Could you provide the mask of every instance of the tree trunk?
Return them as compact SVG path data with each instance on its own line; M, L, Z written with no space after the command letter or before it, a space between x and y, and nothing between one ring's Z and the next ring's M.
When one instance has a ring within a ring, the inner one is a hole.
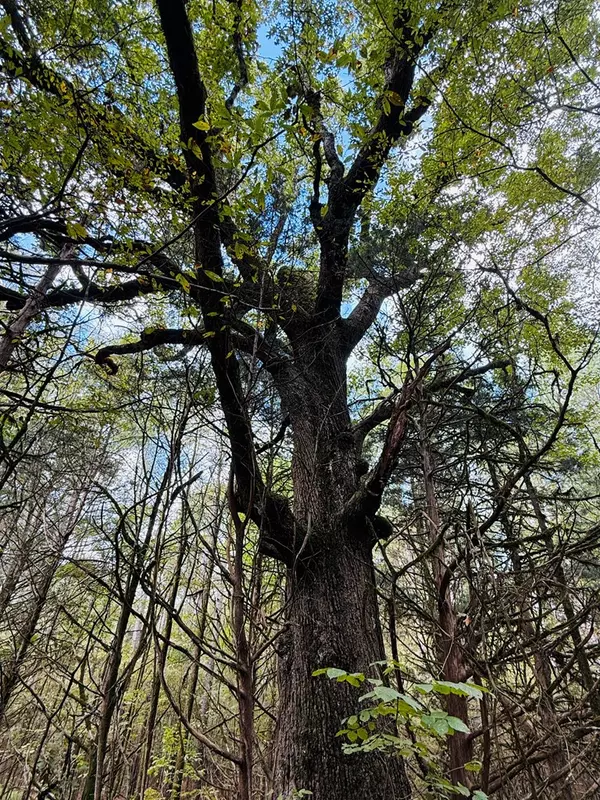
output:
M455 683L466 680L470 673L458 640L458 621L452 593L446 580L448 567L444 537L440 535L442 527L434 479L433 457L427 431L427 426L423 424L421 443L425 496L430 545L434 548L431 553L433 577L436 591L438 626L436 637L439 669L443 680ZM447 738L450 778L454 784L470 787L471 782L464 765L473 759L473 741L468 734L457 732ZM445 709L450 716L457 717L468 726L469 721L467 698L459 695L449 694L444 698ZM426 422L427 414L422 412L422 423Z
M281 683L281 701L276 748L275 797L292 798L295 791L303 789L313 792L313 800L397 800L411 796L402 760L378 753L343 755L337 732L342 727L342 720L357 711L360 692L346 684L311 675L316 668L335 666L351 672L366 670L371 663L385 658L378 611L370 546L352 546L350 531L340 531L339 541L322 552L301 575L290 576L291 601L289 613L290 628L282 644L280 675Z
M344 755L340 738L336 736L344 719L357 712L361 690L312 674L317 668L336 667L352 672L366 672L371 664L386 659L381 629L372 556L375 539L369 518L348 514L350 500L359 487L358 470L359 453L352 433L347 403L346 366L333 333L325 342L319 329L316 340L310 343L311 330L296 341L295 356L299 368L298 381L281 391L292 423L294 446L292 466L295 517L303 528L294 545L296 561L288 570L288 628L280 643L280 712L275 745L274 798L291 798L300 790L311 791L313 800L399 800L411 797L403 759L378 752Z
M243 576L244 566L243 561L244 555L245 523L240 518L232 496L231 501L232 516L234 525L234 558L230 570L232 582L232 593L231 604L232 626L236 650L236 671L238 698L241 762L238 768L238 800L251 800L253 783L254 721L254 668L246 628L245 594Z
M590 704L596 714L600 714L600 698L597 685L593 675L573 603L569 591L570 583L567 579L562 559L557 562L555 569L555 579L560 589L560 598L565 616L571 625L571 636L580 672L581 683L588 693ZM555 551L552 532L549 528L531 477L526 477L525 483L532 506L550 558L554 556Z
M104 770L113 715L117 705L119 688L118 681L124 642L136 592L139 584L139 573L133 570L129 575L116 630L105 665L101 688L101 696L100 717L95 752L95 763L90 763L90 769L86 783L86 792L91 781L92 771L94 778L93 800L102 800L103 787L105 775Z
M571 779L568 775L568 760L566 754L566 747L556 709L552 691L553 675L552 665L549 656L537 634L533 610L537 604L537 588L535 584L523 569L522 558L518 541L514 542L514 534L509 516L505 509L499 518L507 541L507 549L513 568L515 585L520 591L520 606L516 624L528 646L522 645L526 660L530 648L532 672L536 682L539 694L538 713L547 741L557 743L557 749L542 767L545 779L553 774L555 764L559 771L565 770L568 778L561 783L564 800L573 800L573 793ZM488 463L490 474L495 491L499 492L500 484L493 463Z

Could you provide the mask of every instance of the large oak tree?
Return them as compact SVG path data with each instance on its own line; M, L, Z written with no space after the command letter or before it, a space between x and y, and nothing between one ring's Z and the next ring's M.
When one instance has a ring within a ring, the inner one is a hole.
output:
M318 800L408 797L410 789L401 759L387 760L378 754L343 756L334 733L357 702L351 686L312 678L315 668L334 666L353 672L385 658L372 561L372 546L387 532L378 511L395 468L413 400L507 364L496 352L461 372L434 374L448 341L426 354L368 417L352 418L347 365L377 319L386 300L414 284L431 264L453 267L455 247L472 245L485 230L509 224L488 200L498 175L522 178L513 194L526 188L589 206L594 160L579 172L570 170L553 125L552 91L561 96L555 105L583 111L566 92L572 75L589 75L579 55L590 45L584 37L572 44L587 9L583 3L424 2L278 4L268 11L278 31L268 38L265 13L247 0L213 2L158 0L157 5L109 2L78 3L52 12L35 2L27 15L14 0L5 0L0 55L5 82L1 106L9 124L4 136L0 233L3 270L0 295L13 315L0 347L0 368L9 369L28 359L27 330L35 320L67 319L72 307L106 308L109 321L121 304L140 310L155 302L166 324L140 327L119 341L106 325L106 340L85 353L113 375L124 357L166 345L207 349L230 447L236 515L257 527L261 553L286 565L288 586L286 629L280 640L280 710L276 744L275 797L307 789ZM248 400L258 376L276 392L276 409L293 445L291 496L273 492L266 475ZM368 433L384 425L383 444L368 464L362 451ZM585 118L572 136L585 138ZM477 187L465 201L458 189Z

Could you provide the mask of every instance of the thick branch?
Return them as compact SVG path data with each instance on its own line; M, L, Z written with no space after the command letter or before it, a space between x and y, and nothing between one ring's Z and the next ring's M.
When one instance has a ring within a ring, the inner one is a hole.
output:
M166 328L160 329L142 332L139 340L122 344L109 345L102 348L96 353L95 359L96 363L107 366L112 374L116 374L118 367L111 357L115 355L124 355L147 351L164 344L201 345L205 340L205 330L201 328L192 330Z
M32 50L30 36L24 18L23 18L15 0L2 0L1 4L11 19L11 25L18 39L21 46L26 52Z
M394 275L388 280L373 279L366 288L355 308L342 324L344 351L349 355L376 320L384 300L402 289L407 288L414 284L419 276L419 271L416 265L408 265L406 269Z
M405 8L395 18L393 30L394 42L385 65L385 84L381 102L382 108L379 118L357 155L344 180L345 202L356 209L366 194L377 182L381 169L388 157L394 143L413 132L416 124L428 110L432 99L418 96L410 108L406 108L415 80L415 71L417 60L432 38L435 28L415 29L410 22L411 11Z
M157 0L163 34L166 42L169 64L176 85L180 116L180 135L188 168L188 177L194 193L198 198L207 199L211 197L215 187L214 171L212 164L212 155L208 144L206 132L193 126L205 116L207 93L199 72L192 31L183 0Z
M247 86L249 79L247 66L244 53L242 31L242 0L229 0L235 7L234 18L233 44L239 69L239 77L235 82L230 94L226 100L225 105L228 110L232 108L239 93Z
M313 116L317 126L316 133L322 142L325 157L330 170L329 182L331 186L340 182L344 174L344 165L338 154L334 136L329 130L325 124L321 110L321 96L319 92L311 91L306 95L306 101L313 111Z
M124 282L116 286L106 288L92 283L81 289L58 289L46 295L40 305L40 310L50 308L59 308L81 302L89 302L105 304L110 304L127 301L146 294L156 293L158 287L163 290L176 288L180 290L181 286L173 279L158 275L147 276L141 275L136 279ZM0 299L6 300L6 309L11 310L18 310L25 306L27 297L4 287L0 287Z
M231 446L232 464L241 507L250 509L250 514L261 530L261 545L263 550L287 563L291 563L294 522L287 500L273 496L266 490L257 461L252 429L240 375L238 360L234 352L235 341L229 325L223 323L223 309L217 297L209 290L213 288L212 272L221 280L223 273L220 220L213 200L217 196L211 149L205 132L193 126L205 114L207 94L199 72L192 30L187 14L184 0L157 0L163 33L165 37L170 67L176 85L180 115L180 133L188 168L188 178L194 199L196 260L203 267L197 271L198 290L206 331L205 336Z
M330 182L327 212L321 221L313 212L313 222L321 244L321 259L316 309L317 313L324 314L332 320L338 316L342 300L344 282L346 275L348 241L355 214L365 196L374 186L394 144L401 138L409 136L430 106L431 98L418 96L410 108L406 108L415 80L415 71L417 59L432 37L434 29L421 30L413 28L410 22L410 12L405 9L397 16L394 26L394 44L385 65L386 80L381 102L382 108L378 121L369 133L347 174L342 178L338 167L332 161L338 180ZM323 138L324 149L329 140ZM313 199L315 209L320 205Z

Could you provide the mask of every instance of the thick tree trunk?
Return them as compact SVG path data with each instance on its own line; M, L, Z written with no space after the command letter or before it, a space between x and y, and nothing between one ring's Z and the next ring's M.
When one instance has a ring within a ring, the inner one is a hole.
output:
M296 344L296 364L300 366L298 384L284 393L294 435L293 473L295 517L304 528L295 543L296 563L288 570L288 629L281 641L280 664L280 709L275 749L274 798L292 799L299 790L312 791L312 800L400 800L411 796L402 758L378 752L347 755L342 752L342 739L336 736L344 720L360 709L358 698L365 691L312 674L317 668L336 667L352 672L367 672L371 664L385 659L372 557L375 540L369 519L348 515L349 502L359 485L357 465L359 457L348 413L345 358L340 354L334 333L325 341L319 329L316 341L310 342L310 330Z
M348 531L343 531L338 540L311 561L310 567L300 575L291 578L290 629L282 645L281 664L281 702L277 740L275 783L275 797L292 798L297 791L303 789L313 792L313 800L398 800L411 796L402 760L379 753L344 755L341 750L341 739L335 735L342 726L342 719L356 713L360 691L324 677L311 677L315 668L335 666L352 672L366 670L371 663L385 658L379 620L370 545L353 542Z

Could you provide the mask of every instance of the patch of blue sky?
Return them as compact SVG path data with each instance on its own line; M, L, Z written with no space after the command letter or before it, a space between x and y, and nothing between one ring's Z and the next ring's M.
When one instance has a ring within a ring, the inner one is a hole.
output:
M273 34L273 23L264 22L257 28L257 33L258 57L272 64L278 60L283 54L283 49L280 42L278 42Z

